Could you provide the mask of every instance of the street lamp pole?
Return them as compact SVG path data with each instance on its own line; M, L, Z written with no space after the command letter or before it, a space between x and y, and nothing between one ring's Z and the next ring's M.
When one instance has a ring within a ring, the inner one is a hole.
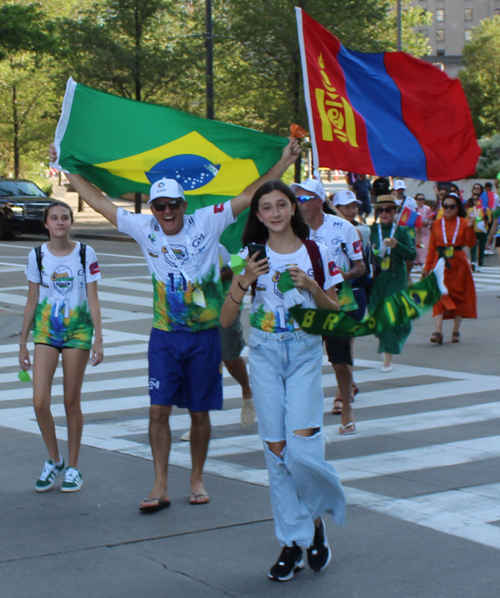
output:
M212 19L212 4L211 0L205 0L205 38L206 60L206 118L214 120L214 98L213 75L213 42Z
M402 0L397 0L397 50L400 51L402 50L402 9L401 4Z

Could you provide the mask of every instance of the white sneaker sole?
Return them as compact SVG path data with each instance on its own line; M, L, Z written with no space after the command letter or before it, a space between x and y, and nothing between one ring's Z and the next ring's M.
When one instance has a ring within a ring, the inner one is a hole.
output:
M79 486L71 488L65 488L61 487L61 492L67 493L76 492L81 490L83 486L83 481Z
M282 582L290 580L294 577L295 573L297 573L302 570L305 566L304 560L302 558L296 565L292 571L290 572L288 576L284 577L278 577L272 576L270 572L268 574L269 579L276 581Z

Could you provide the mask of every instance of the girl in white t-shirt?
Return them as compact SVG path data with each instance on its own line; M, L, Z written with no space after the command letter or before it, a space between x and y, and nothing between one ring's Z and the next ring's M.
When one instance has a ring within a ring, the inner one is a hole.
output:
M253 285L254 295L250 318L249 356L251 384L269 476L271 498L276 534L282 549L279 559L271 568L268 575L271 580L284 581L291 579L297 571L303 568L302 548L306 548L309 566L315 571L322 571L332 559L321 514L329 511L339 525L344 522L345 499L337 473L325 460L325 438L322 432L323 416L323 394L321 378L322 358L322 338L301 330L285 306L283 296L276 285L283 271L289 270L296 287L304 298L303 307L339 310L335 286L344 280L325 246L307 247L308 228L300 215L294 193L282 181L270 181L259 188L253 197L242 244L257 243L266 244L267 257L260 260L257 253L249 258L244 272L234 278L222 309L220 320L222 326L228 326L236 317L246 291ZM323 289L314 277L322 265ZM314 268L311 257L314 253L321 264Z
M20 342L19 360L22 370L29 370L31 363L27 343L29 332L32 327L35 347L33 365L34 410L49 456L35 487L36 491L43 492L51 489L57 477L64 472L63 492L79 491L83 485L81 473L77 470L83 423L80 398L84 374L91 349L93 366L98 365L103 360L103 348L101 318L97 289L97 280L101 277L98 262L94 250L71 239L69 233L74 220L71 208L63 202L55 202L44 211L44 224L51 240L30 252L25 273L30 283ZM61 352L62 354L64 401L67 420L69 459L67 470L59 452L54 423L50 408L52 382ZM95 340L92 345L92 330L95 329Z

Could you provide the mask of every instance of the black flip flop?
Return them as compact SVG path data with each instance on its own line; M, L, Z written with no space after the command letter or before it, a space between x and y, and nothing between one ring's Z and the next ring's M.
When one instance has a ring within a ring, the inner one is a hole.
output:
M145 499L145 501L150 502L156 501L159 503L153 505L149 507L140 506L139 508L140 512L146 514L150 513L154 513L163 509L170 507L172 501L165 501L159 498L153 498L151 499Z

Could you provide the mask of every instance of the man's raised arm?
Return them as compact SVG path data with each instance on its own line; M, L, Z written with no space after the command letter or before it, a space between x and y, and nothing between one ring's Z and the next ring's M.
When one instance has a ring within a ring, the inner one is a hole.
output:
M256 191L261 185L270 180L276 179L280 179L290 165L296 161L301 152L301 148L297 139L292 138L284 149L280 160L267 172L247 187L236 197L231 200L231 208L235 218L241 214L246 208L250 206L251 200Z
M117 206L113 203L96 187L81 175L66 173L66 176L83 200L93 209L105 217L108 221L117 227ZM57 151L52 143L49 148L49 157L51 162L57 163L58 160Z

